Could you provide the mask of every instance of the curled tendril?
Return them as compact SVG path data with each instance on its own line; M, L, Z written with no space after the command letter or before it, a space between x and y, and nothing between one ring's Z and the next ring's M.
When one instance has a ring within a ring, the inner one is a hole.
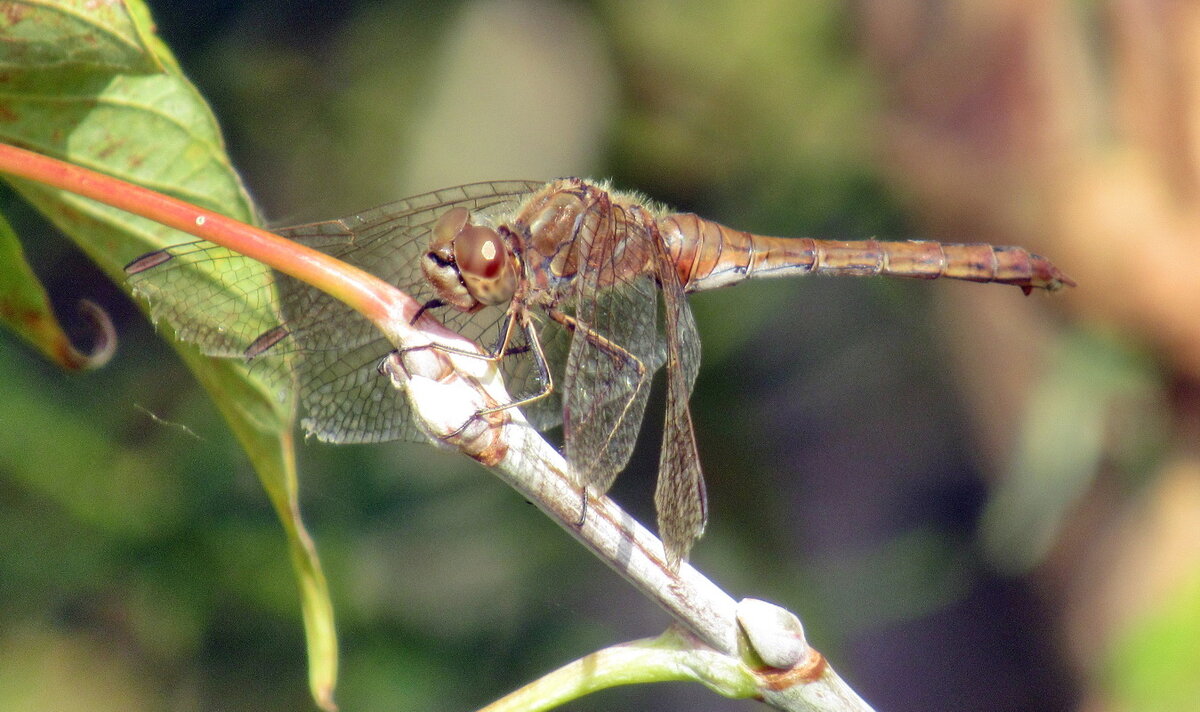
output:
M117 345L117 335L110 316L95 302L85 299L79 301L78 310L88 324L92 333L92 345L90 353L82 352L68 341L64 341L59 349L58 360L64 367L75 370L94 369L106 365L115 353Z

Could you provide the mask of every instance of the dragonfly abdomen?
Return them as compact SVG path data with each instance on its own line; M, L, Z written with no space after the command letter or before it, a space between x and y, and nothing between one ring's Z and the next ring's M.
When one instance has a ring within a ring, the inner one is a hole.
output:
M820 274L859 276L885 275L926 279L944 278L986 283L991 282L1018 286L1027 294L1036 288L1054 291L1066 286L1074 286L1074 282L1046 259L1020 247L979 244L941 243L933 241L835 241L800 239L805 245L804 251L813 255L808 271ZM767 253L783 253L783 260L796 249L776 244L796 241L783 238L762 238L771 245ZM771 262L773 254L765 260Z
M929 279L943 278L1016 285L1027 293L1037 288L1053 291L1075 283L1049 261L1020 247L946 243L927 241L839 241L808 238L785 238L762 236L732 229L691 214L678 214L665 217L660 223L660 231L675 262L686 291L691 292L731 285L746 279L802 275L811 273L840 276L869 276L882 275Z

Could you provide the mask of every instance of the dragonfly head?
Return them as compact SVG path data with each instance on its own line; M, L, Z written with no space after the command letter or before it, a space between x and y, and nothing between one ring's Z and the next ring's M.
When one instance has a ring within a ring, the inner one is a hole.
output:
M422 271L442 301L463 311L472 312L486 306L503 304L512 300L517 284L517 271L514 257L505 242L492 227L471 224L469 211L458 206L443 215L434 226L429 248L422 263Z

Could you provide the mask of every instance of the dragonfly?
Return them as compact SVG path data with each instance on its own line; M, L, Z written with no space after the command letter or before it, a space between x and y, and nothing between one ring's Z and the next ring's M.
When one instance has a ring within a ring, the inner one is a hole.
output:
M812 274L956 279L1054 291L1075 283L1048 260L1019 247L913 241L843 241L763 236L737 230L689 213L678 213L595 180L564 178L551 181L497 181L468 184L415 196L339 219L279 229L278 234L363 269L402 289L423 305L417 317L430 316L479 345L499 367L514 401L534 427L544 431L561 425L564 455L584 492L606 493L629 460L644 417L653 374L666 366L666 405L655 499L659 531L670 566L677 567L703 532L707 519L706 495L688 403L700 362L700 339L685 295L758 278ZM242 358L297 387L306 431L321 440L339 444L428 439L378 366L397 350L371 323L327 294L212 243L199 240L148 253L125 267L132 287L149 301L153 318L168 320L180 336L210 355Z

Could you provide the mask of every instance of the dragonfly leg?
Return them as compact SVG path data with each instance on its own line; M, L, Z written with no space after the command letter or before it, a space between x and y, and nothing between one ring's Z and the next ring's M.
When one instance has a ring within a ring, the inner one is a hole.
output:
M437 298L429 300L420 306L416 314L410 322L410 325L414 325L426 311L444 306L448 306L446 302Z
M513 400L507 403L478 410L451 433L440 437L444 440L450 440L458 436L472 423L487 415L514 408L520 408L548 396L554 389L553 379L536 331L531 323L522 324L528 346L517 350L507 351L507 345L510 341L516 319L510 318L508 325L493 354L482 356L476 353L462 352L452 348L436 345L428 345L424 347L415 347L406 351L414 351L423 348L437 348L445 352L456 353L494 361L513 353L528 351L533 355L542 387L537 393Z
M639 377L639 384L645 380L646 372L645 366L641 359L620 345L612 341L575 318L556 309L551 309L546 312L553 320L574 333L580 333L593 345L610 356L615 360L624 361L633 365Z
M515 309L507 315L504 329L501 333L496 345L489 352L482 354L478 352L437 343L430 343L396 350L397 354L401 356L410 353L426 350L435 350L440 352L493 362L499 361L509 354L522 352L524 348L511 350L507 350L507 346L510 341L515 330L518 318ZM422 311L439 305L434 305L432 300L421 307Z
M633 353L594 330L574 317L555 309L550 309L546 312L553 320L572 332L583 336L592 345L616 361L623 362L632 366L636 373L637 384L626 400L619 416L613 420L613 424L605 438L605 448L613 438L635 402L637 402L640 391L648 385L649 373L643 361Z
M537 393L523 397L503 405L483 409L476 413L476 417L516 407L522 407L548 396L553 392L554 385L552 375L547 362L536 330L531 323L527 323L522 326L525 332L527 346L517 350L507 351L507 344L511 336L511 328L506 330L502 345L497 349L499 353L498 358L511 354L527 350L532 354L542 387ZM510 325L514 322L510 319Z
M582 528L586 520L588 504L588 487L586 484L581 487L580 508L580 515L574 525L578 528Z

